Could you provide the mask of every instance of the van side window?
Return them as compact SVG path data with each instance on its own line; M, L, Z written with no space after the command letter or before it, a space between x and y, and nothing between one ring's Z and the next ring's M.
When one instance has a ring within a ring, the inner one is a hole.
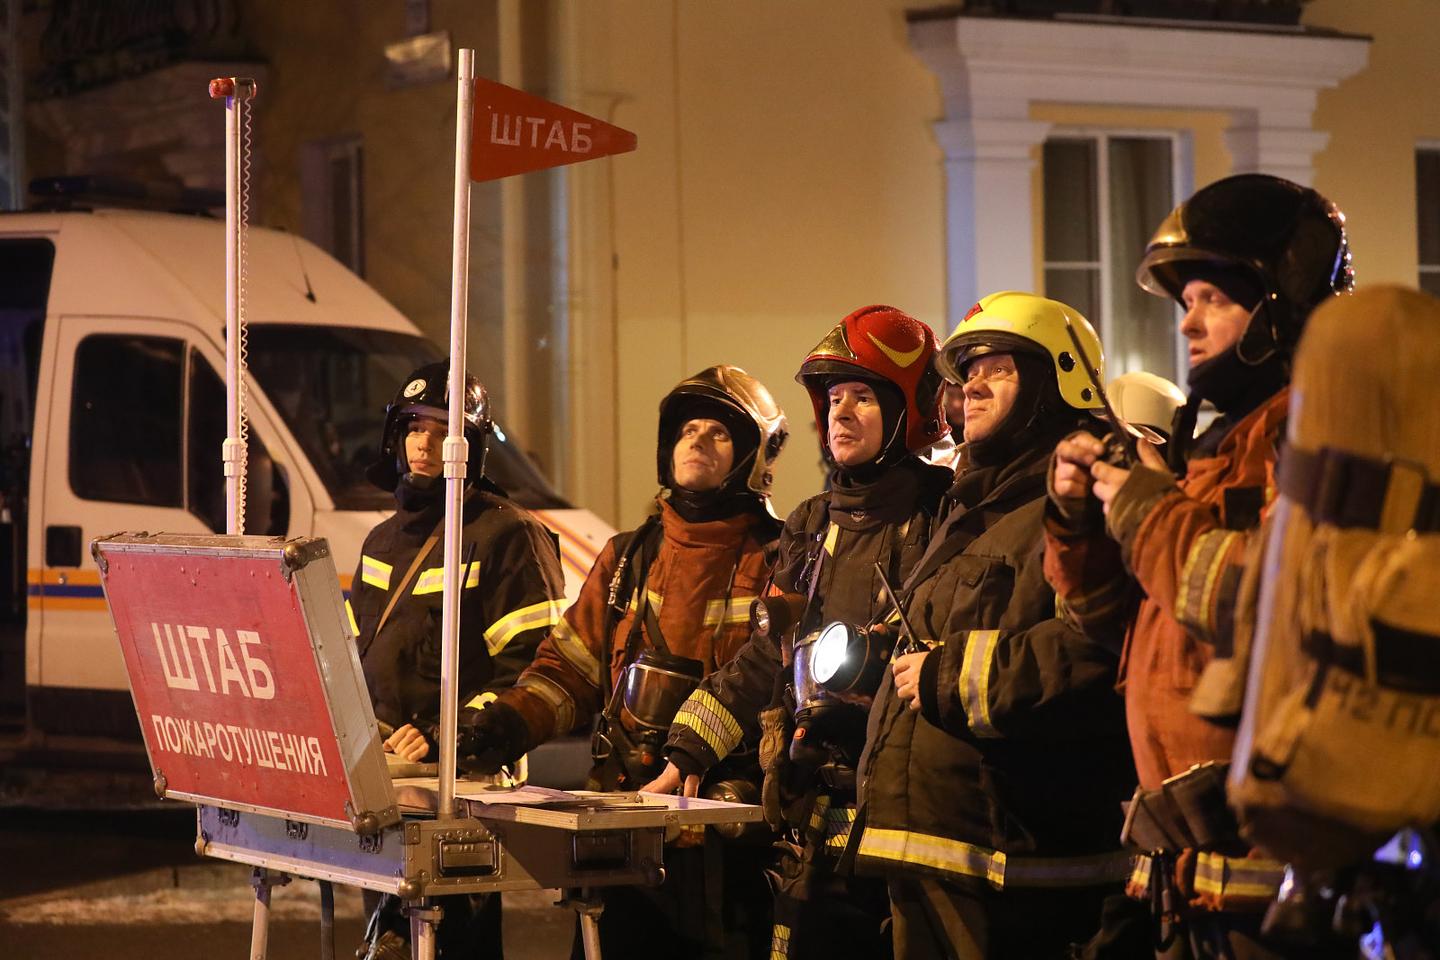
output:
M190 355L189 416L187 438L187 502L189 510L204 521L213 532L224 533L226 526L225 481L221 459L226 423L226 396L224 384L209 363L193 348ZM284 477L252 426L247 441L247 489L244 533L260 535L284 535L288 529L289 501Z
M80 498L171 507L182 507L181 431L183 342L175 339L147 336L98 334L85 337L76 349L71 417L69 471L71 488Z

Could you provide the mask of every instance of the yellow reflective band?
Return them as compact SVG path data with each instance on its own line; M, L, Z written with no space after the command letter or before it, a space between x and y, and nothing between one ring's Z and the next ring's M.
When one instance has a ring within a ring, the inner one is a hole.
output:
M1202 852L1197 855L1194 891L1222 898L1271 899L1275 897L1284 878L1285 863L1259 858L1231 858L1215 853Z
M443 592L443 567L425 569L418 577L413 592L416 596ZM479 561L469 563L466 573L464 585L466 589L473 588L479 585Z
M828 810L825 816L823 845L832 852L843 852L848 843L856 816L856 809L850 805Z
M1152 871L1153 858L1148 855L1141 854L1136 857L1135 864L1128 882L1131 889L1142 890L1148 890Z
M861 858L926 866L941 872L984 879L997 889L1012 887L1064 887L1123 882L1131 868L1131 856L1123 851L1087 857L1048 858L1030 857L1008 858L1006 854L953 839L903 831L867 827L861 835L858 854Z
M999 630L975 630L969 632L963 656L961 672L957 683L958 692L970 727L977 737L994 738L1001 736L990 721L989 700L989 676L1000 634Z
M361 574L362 582L382 590L388 590L393 567L367 555L362 555Z
M751 603L757 598L748 595L732 597L727 605L725 599L713 600L707 603L705 612L704 623L708 626L715 626L722 621L727 624L748 623Z
M559 684L548 677L533 670L528 670L520 676L515 685L535 695L549 706L555 718L554 734L561 735L569 732L575 726L575 703L570 693Z
M493 691L487 691L473 697L466 703L462 706L476 708L483 708L494 702L498 699L498 694Z
M1232 546L1240 540L1240 531L1214 530L1197 536L1186 558L1182 570L1175 603L1175 615L1182 625L1200 631L1205 638L1213 637L1216 627L1214 620L1216 590Z
M833 557L839 534L839 529L835 524L831 523L828 527L823 547L825 551Z
M599 688L601 684L601 665L584 641L575 631L569 622L562 618L555 625L550 638L553 645L560 656L593 686Z
M358 638L359 634L358 626L356 620L350 600L345 600L345 608L349 625L351 630L352 636Z
M663 606L664 600L663 596L647 588L646 595L650 608L658 615ZM639 588L637 587L632 593L631 599L627 608L627 612L631 612L637 609L639 601Z
M696 689L683 704L671 724L693 730L713 751L717 759L723 759L742 740L742 730L737 720L716 698L706 691Z
M812 830L819 830L823 825L832 799L827 794L818 794L812 807L809 820L809 825Z
M491 655L498 655L513 638L523 632L534 629L549 628L560 620L563 606L563 600L546 600L511 612L498 620L485 630L484 636Z
M773 928L770 952L770 960L788 960L788 954L791 931L788 925L776 923Z

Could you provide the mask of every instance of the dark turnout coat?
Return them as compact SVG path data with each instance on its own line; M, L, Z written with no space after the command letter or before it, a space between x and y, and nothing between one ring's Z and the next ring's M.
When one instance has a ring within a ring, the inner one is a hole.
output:
M439 719L443 569L443 498L438 497L423 510L401 509L374 528L364 541L360 563L352 583L351 608L358 637L357 646L377 718L395 727L409 722L424 728ZM484 489L473 489L465 501L461 562L465 564L461 603L458 684L460 707L479 695L507 689L530 662L540 641L558 620L565 601L557 547L551 534L528 512L511 501ZM400 582L430 535L440 535L407 585ZM376 629L394 590L403 589L383 627Z
M916 872L997 889L1117 883L1125 878L1129 858L1118 850L1122 808L1134 787L1121 700L1113 689L1118 657L1057 616L1056 598L1043 576L1045 472L1052 443L1037 445L1004 467L974 467L963 472L948 494L947 507L925 554L903 588L910 622L921 639L941 644L926 658L921 676L922 717L898 699L888 670L872 710L859 782L863 829L856 852L859 870L889 874Z

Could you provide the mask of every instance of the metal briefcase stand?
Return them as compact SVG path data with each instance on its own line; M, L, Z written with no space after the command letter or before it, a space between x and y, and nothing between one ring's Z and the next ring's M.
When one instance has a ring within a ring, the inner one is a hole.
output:
M561 887L580 916L587 958L599 958L596 887L656 883L664 879L664 837L667 826L758 820L757 806L636 793L601 794L464 782L452 784L456 810L439 816L440 779L431 777L391 780L327 543L320 539L281 540L256 537L122 534L97 540L92 547L120 641L158 795L198 804L197 854L253 865L256 896L251 957L262 960L266 954L271 886L297 876L321 882L322 931L333 931L333 883L396 895L407 904L414 957L432 960L443 895ZM322 957L333 958L333 937L322 935Z

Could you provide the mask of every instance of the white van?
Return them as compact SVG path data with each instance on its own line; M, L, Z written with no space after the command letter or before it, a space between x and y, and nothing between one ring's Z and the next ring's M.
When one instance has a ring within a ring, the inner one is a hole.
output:
M219 456L224 433L224 226L216 220L177 214L98 209L91 211L0 214L0 751L50 755L83 748L94 756L134 753L140 740L120 654L88 545L93 538L119 531L224 532L224 489ZM248 235L249 487L245 532L328 538L346 590L365 534L394 506L390 495L367 484L362 473L377 448L384 407L409 371L444 354L374 290L310 242L284 233L252 227ZM519 503L536 511L559 538L571 600L612 529L589 512L571 508L497 429L486 470Z

